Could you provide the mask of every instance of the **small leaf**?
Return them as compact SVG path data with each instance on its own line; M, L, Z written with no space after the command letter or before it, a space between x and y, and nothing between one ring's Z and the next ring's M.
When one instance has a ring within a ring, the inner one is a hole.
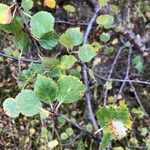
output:
M50 112L46 110L42 108L41 107L40 115L41 119L44 119L48 118L50 113L48 113Z
M5 48L3 49L4 53L8 55L12 55L13 53L13 49L10 47Z
M91 45L97 53L98 50L99 51L102 46L97 42L93 42Z
M53 31L51 31L45 34L40 38L39 42L42 48L43 47L45 49L50 50L54 48L57 44L59 40L59 37L57 33Z
M72 76L63 76L58 80L58 84L59 92L58 90L57 100L63 103L71 103L76 101L80 99L83 95L84 90L84 86L82 82L76 77Z
M54 66L58 65L60 62L58 59L54 58L46 57L42 57L41 59L42 63L45 67L50 69L51 68Z
M72 5L67 5L63 6L63 9L67 11L68 12L75 12L75 7Z
M118 14L120 11L117 5L111 4L110 6L113 13Z
M98 2L101 8L102 7L107 5L107 0L98 0Z
M104 50L104 54L107 55L112 54L114 51L114 47L109 46L111 47L106 47Z
M103 42L108 42L110 39L110 34L109 33L105 33L103 32L100 36L100 40Z
M67 29L65 33L61 35L60 39L60 43L67 48L72 48L73 46L77 46L81 44L83 41L83 35L80 31L80 28L69 28L71 29Z
M68 139L68 135L64 132L60 134L62 135L60 136L62 140L67 140Z
M70 69L74 64L77 60L73 55L64 55L61 59L61 61L59 65L59 67L63 69L63 70L68 69Z
M21 93L19 93L16 97L16 103L18 107L18 108L23 115L28 116L32 116L39 113L40 112L41 104L38 98L35 94L34 91L30 90L22 90Z
M71 128L67 128L66 131L67 135L70 136L74 135L74 130Z
M16 47L17 48L22 51L26 51L29 50L30 42L29 38L27 34L23 32L18 32L14 37L13 41Z
M13 17L11 13L11 8L8 6L4 4L0 3L0 24L7 24L11 23L11 22L13 19Z
M14 118L18 117L20 113L16 103L15 99L11 98L7 98L3 103L3 108L6 114L11 117Z
M27 12L28 11L31 9L32 9L33 5L33 1L31 0L22 0L21 5L21 6L24 10L25 11Z
M79 59L85 62L88 62L92 60L92 58L94 58L96 54L95 50L94 49L91 45L87 44L85 44L79 48L79 54L78 52Z
M52 79L45 76L39 75L38 75L37 79L34 85L34 89L35 93L39 96L40 99L42 99L42 101L47 102L51 102L55 100L58 90L57 85Z
M114 17L110 15L104 14L105 15L101 15L97 17L96 22L97 24L107 29L111 28L112 24L113 26L114 21Z
M44 0L44 5L50 8L55 8L56 6L56 0Z
M54 18L51 13L49 13L45 11L41 11L39 12L34 15L33 16L31 19L30 24L31 28L31 32L33 35L35 37L40 39L43 35L53 30L54 24Z
M137 55L133 60L134 67L140 72L143 70L143 64L142 59L140 55Z
M107 90L111 90L112 88L112 81L107 81L104 86Z
M49 142L48 143L48 148L51 150L56 147L59 143L58 140L53 140Z

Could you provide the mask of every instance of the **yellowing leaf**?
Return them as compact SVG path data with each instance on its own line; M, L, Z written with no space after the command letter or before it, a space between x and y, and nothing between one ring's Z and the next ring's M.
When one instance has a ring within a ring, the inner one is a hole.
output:
M55 8L56 6L56 0L44 0L44 5L50 8Z
M66 10L68 12L75 12L75 7L72 5L67 5L63 6L64 10Z
M11 12L11 8L8 6L4 4L0 3L0 24L9 24L12 20L13 18Z

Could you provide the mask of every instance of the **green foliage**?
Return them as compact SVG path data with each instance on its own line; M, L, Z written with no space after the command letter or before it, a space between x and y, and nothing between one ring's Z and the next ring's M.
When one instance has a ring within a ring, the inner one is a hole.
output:
M70 69L74 64L77 60L73 55L64 55L61 59L61 61L59 65L60 68L64 70L66 69Z
M126 134L126 130L131 128L132 123L131 118L130 112L129 111L127 107L124 102L125 101L121 101L119 106L113 105L106 106L101 108L97 111L97 114L98 122L103 130L104 137L103 138L106 136L106 139L103 140L105 141L104 143L105 146L109 144L109 140L108 136L109 134L118 138L121 138L125 136ZM106 142L107 140L107 144Z
M43 47L45 49L50 50L54 48L57 44L59 40L59 38L58 34L54 31L49 31L51 32L46 33L40 38L39 42L42 48Z
M13 53L13 49L9 47L3 49L4 53L8 55L12 55Z
M22 114L26 116L30 116L28 117L35 115L39 113L41 108L41 104L38 98L35 94L34 91L30 90L22 90L21 93L20 93L16 96L16 100L17 106L21 113Z
M67 5L63 6L64 10L66 10L68 12L75 12L75 7L72 5Z
M49 13L45 11L41 11L39 12L34 15L33 16L31 19L30 24L31 28L31 32L35 38L39 39L45 34L53 30L54 24L54 18L51 13Z
M20 113L19 108L18 110L16 102L14 98L7 98L3 103L3 108L6 114L11 117L14 118L18 117Z
M92 58L94 58L96 54L95 50L94 49L91 45L87 44L82 45L84 46L79 47L79 54L78 52L79 59L83 61L84 62L88 62L92 60Z
M30 43L29 38L27 34L23 32L18 32L14 37L13 41L16 47L17 48L22 51L26 51L29 50Z
M114 22L114 17L110 15L105 14L103 15L98 16L96 20L97 24L107 29L111 28Z
M105 133L107 134L104 134L101 142L100 147L103 148L107 147L112 138L112 135L109 133Z
M109 33L105 33L103 32L100 36L100 40L103 42L108 42L110 39L110 34Z
M3 25L0 24L0 29L7 33L14 33L18 32L22 30L22 24L20 23L21 22L16 19L12 19L14 20L9 24Z
M102 7L107 5L107 0L98 0L98 2L101 8Z
M52 79L45 76L39 75L38 74L37 79L34 85L34 90L35 92L42 101L49 103L55 100L58 90L57 85Z
M23 11L28 12L31 8L32 10L33 5L33 1L31 0L22 0L21 5L21 7L25 10Z
M60 62L58 59L54 58L46 57L42 57L41 59L42 63L45 67L50 69L54 66L57 66Z
M60 43L67 48L72 48L73 46L77 46L81 44L83 41L83 35L80 31L80 28L69 28L71 29L67 29L65 33L63 33L60 37Z
M133 60L134 67L139 71L137 72L141 72L143 69L143 64L142 59L140 55L137 55Z
M62 76L58 81L58 86L59 90L58 91L57 100L61 102L62 103L71 103L76 101L80 99L83 95L84 90L84 86L80 80L76 77L70 76Z

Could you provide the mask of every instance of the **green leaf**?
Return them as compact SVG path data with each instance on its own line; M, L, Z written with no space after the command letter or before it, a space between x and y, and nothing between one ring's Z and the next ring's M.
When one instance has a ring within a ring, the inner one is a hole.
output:
M112 54L114 51L114 47L109 46L111 47L106 47L104 50L104 54L107 55Z
M39 38L40 39L44 34L49 32L53 30L54 24L54 18L51 13L49 13L45 11L41 11L39 12L34 15L33 16L31 19L30 24L31 28L31 32L35 38Z
M69 138L67 134L64 132L62 134L61 132L60 138L61 136L61 140L67 140Z
M137 72L141 72L143 69L143 64L142 59L140 55L137 55L133 60L134 67L139 71Z
M68 12L75 12L75 7L72 5L67 5L63 6L63 9L67 11Z
M72 48L74 44L74 39L68 35L64 33L64 34L61 35L59 41L64 47L68 48Z
M41 119L45 119L49 117L50 112L42 108L41 107L40 115Z
M51 102L55 100L58 90L57 84L50 78L46 77L47 76L38 75L37 79L34 85L34 90L40 99L42 99L42 101L47 102Z
M28 116L32 116L38 114L40 112L41 104L38 98L35 94L34 91L30 90L22 90L21 93L19 93L16 97L16 101L18 108L23 115Z
M17 19L13 19L13 21L9 24L4 25L0 25L0 29L7 33L14 33L22 30L22 25Z
M82 82L76 77L72 76L62 76L58 81L58 86L59 90L58 91L57 100L63 103L70 103L74 102L78 100L83 96L84 90L84 86Z
M110 133L107 133L103 135L102 140L100 146L102 148L104 148L108 146L110 141L111 141L112 138Z
M120 139L126 135L126 133L127 129L131 129L132 124L131 117L130 113L124 101L120 101L120 102L119 106L115 105L108 105L101 108L97 111L97 116L98 122L101 127L103 131L104 136L109 134L110 135L113 137L119 138ZM103 142L106 143L104 146L108 145L108 140L107 140L104 138L107 142Z
M58 65L60 62L58 59L54 58L46 57L42 57L41 59L42 63L45 67L50 69L51 68L54 66Z
M120 11L117 5L111 4L110 6L113 13L118 14Z
M43 47L45 49L50 50L54 48L57 44L59 40L59 37L57 33L53 31L51 31L45 34L40 38L39 42L42 48Z
M14 98L7 98L3 103L3 108L6 114L11 117L14 118L18 117L20 113L15 100Z
M101 8L102 7L107 5L107 0L98 0L98 2Z
M13 53L13 49L10 47L5 48L3 49L4 53L8 55L12 55Z
M66 133L69 137L70 136L74 135L74 131L71 127L66 129Z
M112 88L112 81L107 81L104 86L107 90L111 90Z
M83 35L80 30L80 28L69 28L71 29L67 29L65 33L61 35L60 39L60 43L67 48L72 48L73 46L77 46L81 44L83 41Z
M23 32L18 32L14 37L13 41L16 47L17 48L22 51L26 51L29 50L30 42L29 38L27 34Z
M33 5L33 1L31 0L22 0L21 5L21 6L24 10L25 11L30 11L28 10L32 9Z
M110 34L109 33L105 33L103 32L100 36L100 40L103 42L108 42L110 39Z
M64 55L61 59L61 61L59 65L59 67L63 69L63 70L68 69L70 69L74 64L77 60L73 55Z
M87 44L85 44L79 48L79 54L78 52L79 59L85 62L88 62L92 60L92 58L94 58L96 54L95 50L94 49L91 45Z
M96 22L97 24L107 29L111 28L114 22L114 17L110 15L104 14L105 15L101 15L97 17Z

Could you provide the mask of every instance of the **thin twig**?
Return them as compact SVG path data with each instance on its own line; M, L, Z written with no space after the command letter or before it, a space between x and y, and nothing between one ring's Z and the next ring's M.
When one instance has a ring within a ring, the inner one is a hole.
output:
M42 61L38 60L33 60L24 58L20 58L13 56L5 54L4 54L0 52L0 56L7 58L10 58L18 61L19 59L21 61L30 63L31 62L36 63L40 63Z
M99 128L93 112L93 110L91 102L91 96L89 90L89 84L88 73L87 66L86 64L82 62L81 65L82 63L82 68L83 80L85 85L87 89L85 93L85 96L84 96L86 104L87 112L87 113L89 120L91 123L93 127L94 131L97 131ZM88 37L91 31L93 24L96 19L97 15L100 10L100 8L97 8L95 12L90 20L84 35L84 42L82 43L86 44L88 40ZM100 133L99 136L100 138Z
M129 78L129 74L130 68L131 59L132 47L130 46L128 54L127 65L126 75L125 75L124 82L123 82L119 91L118 94L119 96L121 94L126 82L125 81L126 80L130 79Z
M110 79L114 70L116 64L121 53L121 51L127 46L123 46L119 48L113 62L111 66L111 68L109 72L109 74L107 80L111 80ZM104 94L104 101L103 105L105 106L107 104L107 100L108 90L106 87Z

